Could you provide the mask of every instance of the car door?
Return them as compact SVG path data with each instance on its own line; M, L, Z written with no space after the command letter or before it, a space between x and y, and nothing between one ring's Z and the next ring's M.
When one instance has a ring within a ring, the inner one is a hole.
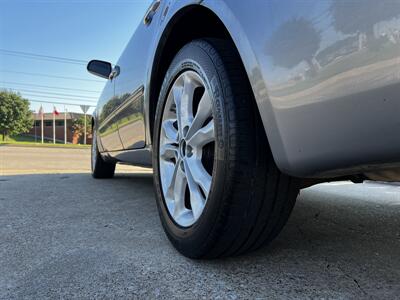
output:
M157 0L152 2L143 20L136 30L118 62L120 69L120 73L115 79L115 97L123 100L121 105L118 107L115 120L117 125L120 138L124 149L134 149L143 148L146 142L145 137L144 100L145 84L148 72L149 58L149 54L155 38L155 33L159 24L160 13L163 5L160 0Z
M97 108L97 113L98 133L101 144L104 151L111 151L122 150L123 146L121 140L119 136L118 129L116 114L117 108L121 105L122 99L115 97L114 92L115 82L110 80L109 79L99 100Z

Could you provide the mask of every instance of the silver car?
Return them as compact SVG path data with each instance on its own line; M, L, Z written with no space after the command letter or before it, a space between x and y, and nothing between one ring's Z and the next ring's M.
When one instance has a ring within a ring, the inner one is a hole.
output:
M151 5L116 65L97 60L90 61L87 68L89 72L108 79L93 118L92 173L94 178L109 178L114 175L115 165L120 162L153 167L155 193L160 217L166 234L178 251L191 258L209 258L241 254L271 242L279 233L289 217L300 189L323 181L344 180L359 182L366 180L400 181L400 0L311 1L295 0L156 0Z

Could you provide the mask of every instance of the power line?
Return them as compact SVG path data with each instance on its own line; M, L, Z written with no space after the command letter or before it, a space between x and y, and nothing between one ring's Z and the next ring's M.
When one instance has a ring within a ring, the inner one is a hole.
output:
M54 99L57 97L46 96L30 94L24 93L28 98L29 101L29 97L37 97L49 99ZM59 97L59 98L64 100L79 101L79 99L68 98L64 97ZM86 104L86 102L93 103L97 103L97 101L93 101L87 100L83 99L85 100L81 100L84 101ZM57 101L56 99L55 101Z
M36 60L43 61L55 62L60 63L76 65L87 65L83 63L78 63L65 61L49 59L37 57L33 57L21 55L9 53L0 53L1 55L5 55L19 57L23 58Z
M87 101L93 102L97 102L97 100L89 100L92 99L96 99L98 98L90 97L84 97L72 95L63 94L59 93L46 93L34 91L24 90L18 89L20 90L14 89L8 89L14 92L20 92L20 93L28 95L28 94L31 95L42 97L46 96L54 98L63 98L73 100L77 100L81 99Z
M28 101L38 103L43 103L57 105L65 105L78 106L85 105L91 107L96 107L95 105L91 105L86 103L72 103L62 102L58 101L58 102L42 100L34 99Z
M49 61L72 64L83 65L87 64L87 61L76 59L62 57L45 55L33 53L18 51L8 50L4 49L0 49L0 54L21 57L31 59L35 59L40 60Z
M58 104L74 106L87 105L91 107L97 107L93 105L83 104L76 104L61 102L56 102L41 100L33 100L29 99L30 102L43 103L54 104L52 105L57 104Z
M47 100L48 103L60 104L64 104L68 105L72 104L81 105L85 105L96 106L89 101L79 102L75 102L80 100L72 99L68 99L62 98L65 100L72 101L76 101L74 102L61 102L64 100L50 100L52 101ZM42 102L47 101L42 99L43 98L50 99L54 99L53 97L49 97L31 98L29 96L28 101ZM39 97L36 95L32 96L35 97Z
M19 74L32 76L36 76L52 78L65 79L69 80L86 81L101 83L105 84L105 81L96 80L92 79L79 78L75 77L70 77L64 76L52 75L40 73L36 73L24 72L8 70L0 70L0 72L5 73Z
M69 88L50 86L33 84L21 83L16 82L0 81L0 84L8 84L17 85L28 86L46 88L51 89L55 89L71 91L92 92L90 93L100 93L100 91L89 90L81 89Z
M25 55L40 57L46 58L63 60L77 62L84 63L88 62L87 61L79 59L62 57L45 55L33 53L27 52L18 51L3 49L0 48L0 51L3 52L18 54Z
M75 101L79 101L79 99L74 98L64 97L50 96L42 95L27 93L25 93L24 91L23 96L30 98L28 97L34 96L32 97L37 97L49 99L62 98L60 99ZM82 99L82 101L94 103L97 103L97 101Z
M45 95L49 95L62 96L79 98L92 99L98 99L97 97L93 97L77 95L68 94L58 93L49 92L45 91L41 91L25 89L20 89L8 88L11 90L17 92L24 92L33 93L37 93ZM5 89L7 89L6 87Z
M39 99L43 98L48 99L52 99L56 101L60 100L75 101L82 101L85 103L91 103L95 104L98 102L96 101L84 99L80 100L81 99L77 99L65 97L48 96L42 95L32 94L28 93L24 93L23 96L29 100L31 96L32 97L38 97Z

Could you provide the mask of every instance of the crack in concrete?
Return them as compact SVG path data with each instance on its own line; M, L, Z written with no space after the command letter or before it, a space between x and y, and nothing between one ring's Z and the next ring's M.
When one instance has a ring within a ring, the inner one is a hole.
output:
M343 275L351 280L356 284L358 288L364 295L368 295L368 293L362 288L357 279L348 274L339 266L336 267L343 273Z

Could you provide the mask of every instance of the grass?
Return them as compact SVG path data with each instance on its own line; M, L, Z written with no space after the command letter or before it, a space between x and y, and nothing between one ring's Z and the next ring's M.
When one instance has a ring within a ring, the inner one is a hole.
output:
M90 148L90 145L74 144L66 144L57 142L54 145L52 140L45 140L43 144L40 142L40 138L39 136L36 143L34 137L26 136L22 135L20 136L16 136L8 137L7 136L5 141L0 140L0 145L6 145L34 147L48 147L69 148L79 148L81 149Z

